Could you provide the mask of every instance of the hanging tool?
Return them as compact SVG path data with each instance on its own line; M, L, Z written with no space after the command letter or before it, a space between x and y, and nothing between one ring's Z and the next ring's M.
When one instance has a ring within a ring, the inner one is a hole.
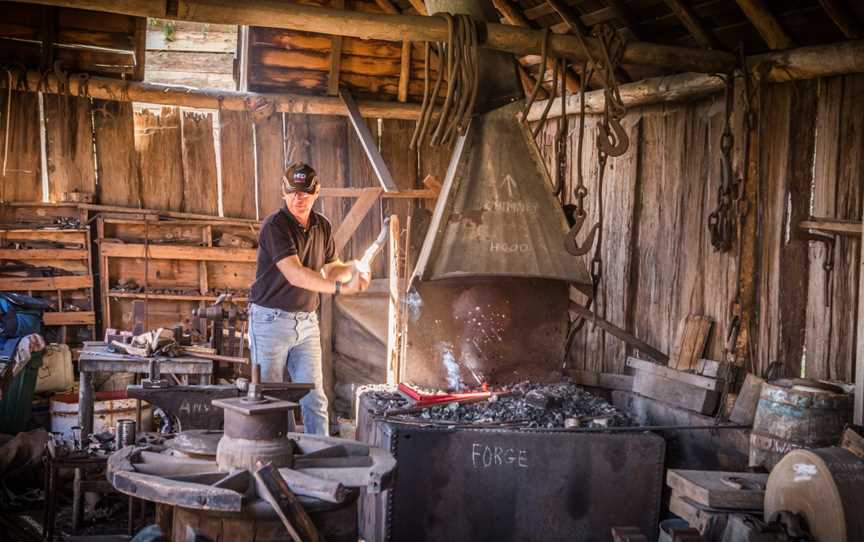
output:
M824 288L823 292L825 307L831 307L831 279L834 266L834 261L835 245L836 241L834 236L814 233L806 231L801 231L798 236L803 240L818 242L824 244L825 248L825 255L822 266L825 273Z

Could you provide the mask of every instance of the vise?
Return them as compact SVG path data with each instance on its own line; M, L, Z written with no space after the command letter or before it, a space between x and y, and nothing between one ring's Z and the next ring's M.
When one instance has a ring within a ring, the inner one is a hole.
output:
M197 326L193 323L193 327L197 327L202 334L209 337L209 347L215 349L216 354L242 357L244 345L242 337L245 332L245 324L248 318L247 310L234 302L232 294L228 293L219 295L213 305L200 309L193 309L192 314ZM240 333L239 338L237 333L238 329Z

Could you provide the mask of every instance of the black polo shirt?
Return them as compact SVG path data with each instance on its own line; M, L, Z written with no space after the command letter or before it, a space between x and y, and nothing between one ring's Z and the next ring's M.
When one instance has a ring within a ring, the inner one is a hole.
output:
M288 256L298 255L302 265L315 271L320 271L325 264L336 260L335 247L330 222L322 215L313 210L310 215L308 228L303 228L285 206L264 219L260 230L257 257L256 279L251 288L250 301L256 305L288 311L315 311L319 303L319 293L293 286L287 281L277 266L277 262Z

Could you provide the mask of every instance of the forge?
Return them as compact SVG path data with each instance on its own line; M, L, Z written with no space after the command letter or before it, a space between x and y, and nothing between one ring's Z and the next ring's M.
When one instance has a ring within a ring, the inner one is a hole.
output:
M528 127L518 119L525 102L512 55L486 49L479 51L481 69L476 109L467 132L457 139L439 197L413 273L406 327L407 346L400 380L443 389L457 389L484 384L507 384L526 379L555 378L555 372L561 365L567 329L568 287L590 288L590 280L585 261L566 252L564 240L569 228L548 172ZM453 0L428 1L429 13L469 14L480 20L490 20L491 3Z

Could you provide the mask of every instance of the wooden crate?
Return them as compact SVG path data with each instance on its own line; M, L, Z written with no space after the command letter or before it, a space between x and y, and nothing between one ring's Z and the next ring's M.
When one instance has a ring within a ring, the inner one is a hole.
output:
M254 280L256 248L216 247L216 241L225 234L242 237L257 242L258 225L227 221L175 220L157 220L107 215L96 219L99 249L99 266L104 328L132 329L132 301L148 300L147 319L150 328L175 324L190 318L192 309L205 306L223 292L235 293L234 300L242 303L248 301L248 290ZM147 292L122 290L118 286L131 280Z
M95 339L96 319L94 300L94 279L91 267L91 252L90 229L76 205L62 204L11 204L0 207L0 218L4 219L0 227L0 261L17 261L30 266L59 269L63 274L58 276L28 277L25 271L5 273L0 279L0 291L19 292L45 299L54 305L54 310L44 313L44 324L48 329L49 339L76 344L83 338ZM60 227L54 223L58 220L79 220L80 227ZM22 243L30 248L14 248ZM56 331L57 337L50 337L50 331ZM61 244L67 246L59 247L52 244Z

